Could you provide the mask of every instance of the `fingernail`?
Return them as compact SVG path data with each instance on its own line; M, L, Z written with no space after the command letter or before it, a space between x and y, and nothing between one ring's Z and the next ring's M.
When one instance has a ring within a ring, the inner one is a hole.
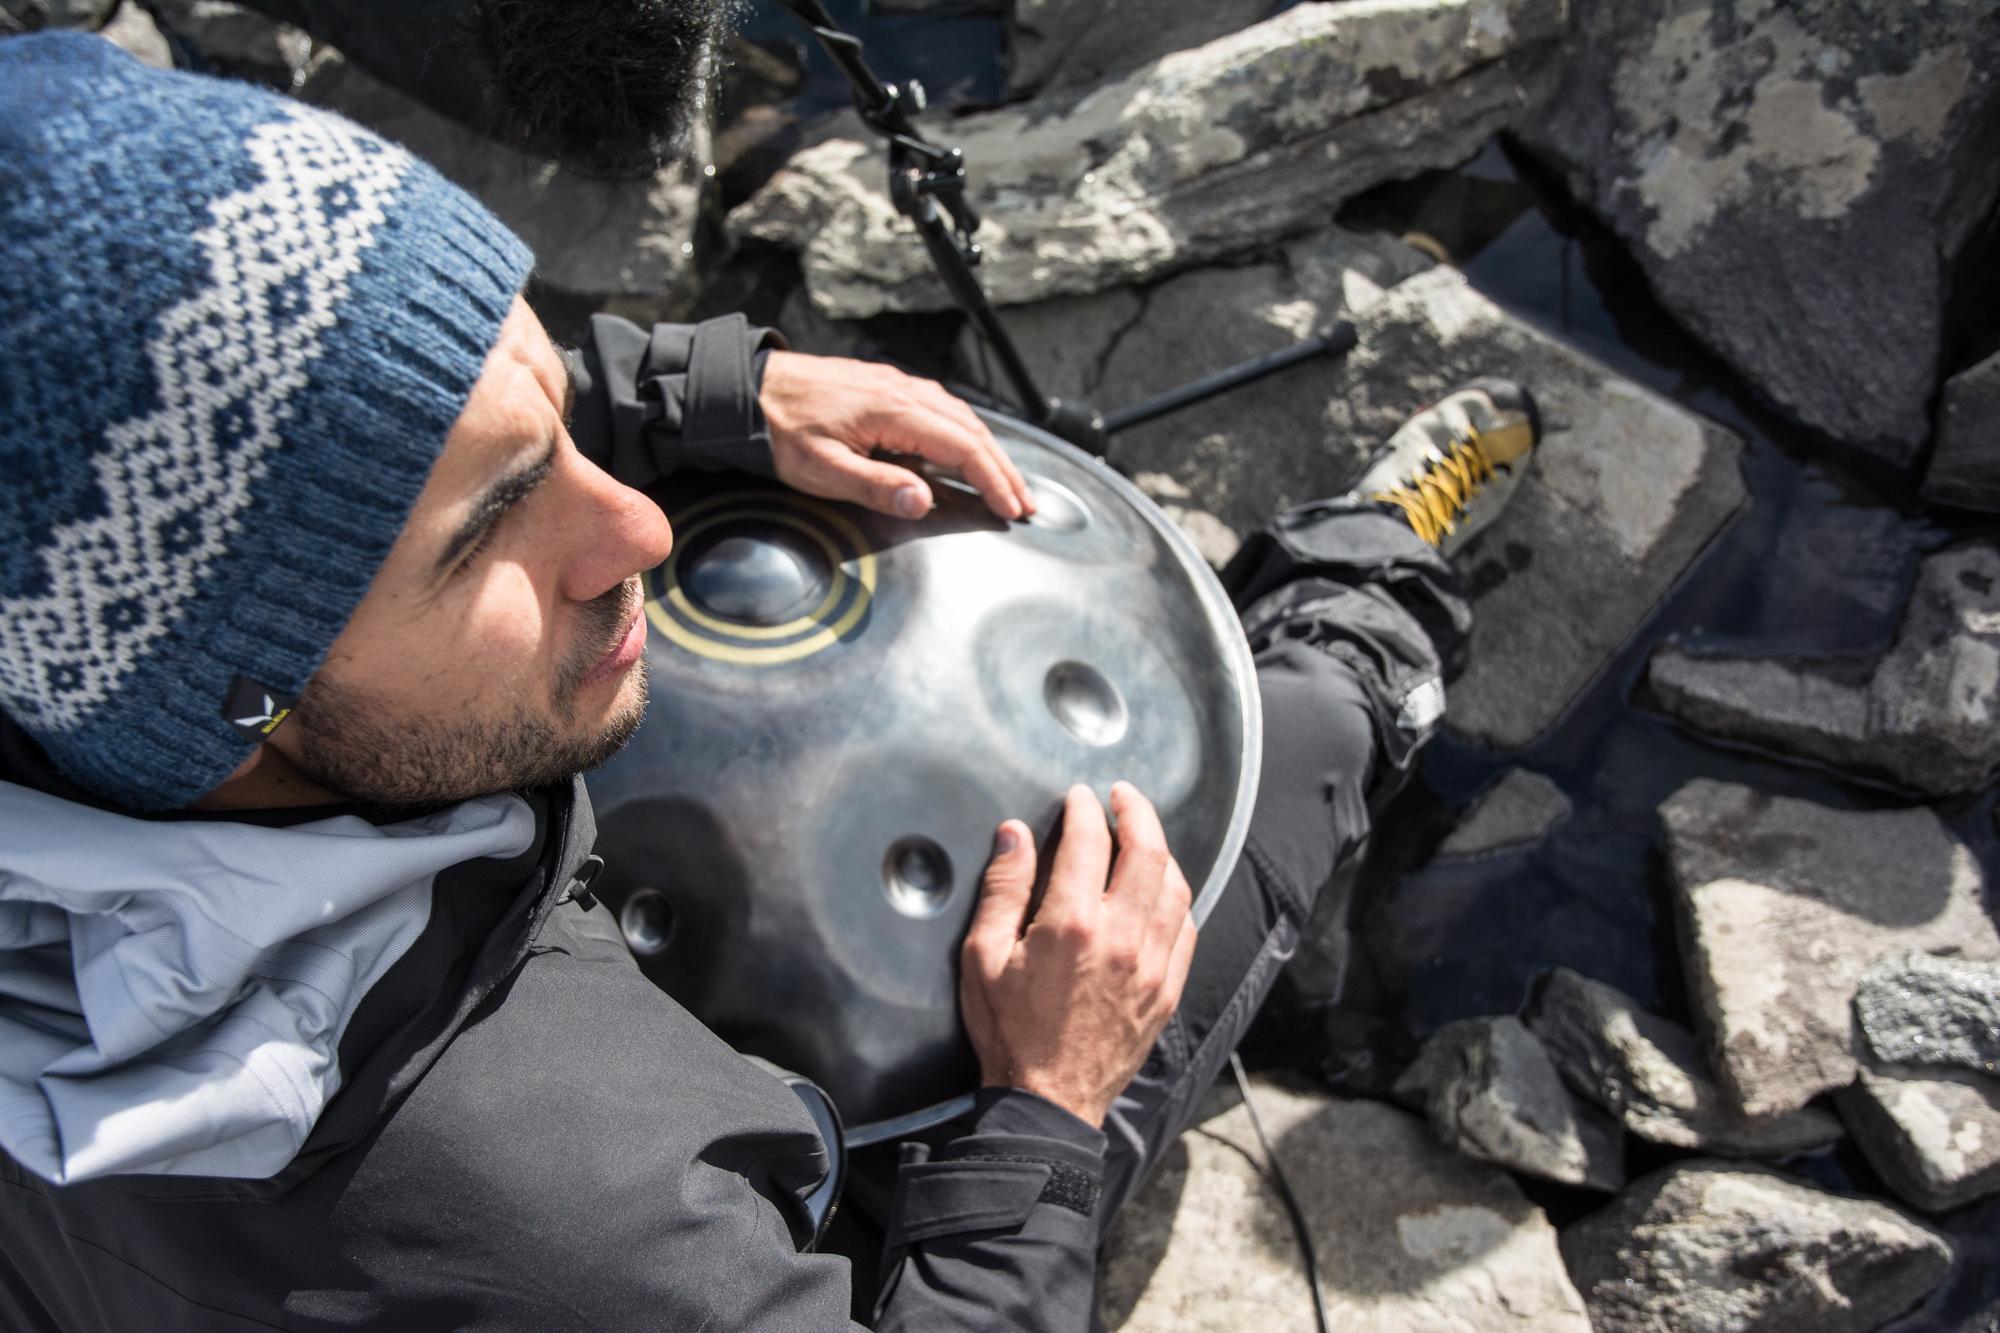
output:
M1009 824L1001 826L998 832L995 845L997 854L1002 855L1008 855L1015 851L1020 844L1019 834L1014 826Z
M930 509L929 500L922 487L912 484L901 488L895 493L894 504L898 515L907 519L915 519L923 517Z

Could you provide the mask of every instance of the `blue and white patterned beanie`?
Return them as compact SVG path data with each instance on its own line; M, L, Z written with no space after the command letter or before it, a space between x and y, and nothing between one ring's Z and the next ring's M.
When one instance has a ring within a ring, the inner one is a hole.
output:
M59 771L89 790L135 810L181 807L214 788L246 757L319 665L383 562L467 398L532 261L527 248L481 206L406 153L344 120L240 83L148 69L95 36L55 33L0 41L0 709L37 740Z

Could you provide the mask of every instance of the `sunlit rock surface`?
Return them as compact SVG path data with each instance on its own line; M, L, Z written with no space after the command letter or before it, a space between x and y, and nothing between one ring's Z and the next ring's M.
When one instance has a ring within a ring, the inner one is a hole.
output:
M1316 361L1114 438L1111 457L1165 504L1199 515L1205 551L1233 551L1209 520L1241 539L1283 508L1345 491L1373 452L1409 415L1478 374L1507 375L1528 384L1541 406L1546 434L1531 471L1497 521L1460 555L1475 610L1470 666L1450 689L1448 723L1469 738L1500 747L1524 746L1553 724L1743 503L1739 438L1500 310L1450 268L1432 268L1400 243L1333 233L1288 247L1273 262L1193 272L1147 288L1048 302L1005 313L1049 393L1082 393L1104 408L1130 404L1242 358L1273 351L1340 316L1358 325L1360 344L1341 361Z
M1259 1078L1252 1083L1259 1110L1311 1227L1334 1328L1350 1333L1587 1333L1591 1329L1557 1252L1554 1229L1503 1172L1438 1148L1420 1119L1380 1103L1344 1100ZM1137 1333L1309 1333L1316 1326L1296 1236L1267 1177L1246 1112L1239 1106L1190 1130L1145 1188L1126 1205L1108 1236L1101 1258L1099 1300L1106 1327Z
M1008 305L1100 290L1232 255L1323 225L1342 201L1382 181L1462 161L1523 112L1561 23L1562 0L1376 0L1366 4L1306 4L1200 47L1168 55L1095 90L938 123L937 137L962 148L971 169L971 203L983 214L981 280L994 303ZM850 115L832 123L759 192L729 215L731 232L799 250L808 288L821 312L838 318L945 307L947 294L888 197L883 146Z
M1948 1275L1953 1252L1947 1239L1887 1205L1835 1195L1762 1168L1697 1161L1672 1166L1634 1183L1606 1208L1562 1230L1562 1252L1588 1309L1594 1333L1661 1333L1665 1330L1700 1330L1704 1333L1776 1333L1780 1329L1821 1333L1869 1333L1917 1304Z
M1872 1064L1864 1067L1856 1084L1840 1095L1839 1105L1866 1157L1900 1199L1925 1211L1942 1211L2000 1191L2000 1079L1945 1067Z
M2000 767L2000 549L1972 542L1926 558L1892 646L1878 659L1839 658L1821 661L1695 652L1671 644L1656 651L1648 667L1648 688L1661 706L1699 732L1887 780L1935 796L1977 791Z
M1550 778L1526 769L1510 769L1478 795L1437 849L1438 858L1482 856L1529 846L1541 840L1551 828L1571 816L1571 802Z
M1981 874L1971 853L1929 810L1845 811L1702 778L1681 788L1661 808L1687 978L1720 1085L1735 1107L1751 1115L1781 1114L1853 1081L1859 1071L1853 1000L1862 975L1879 959L1911 950L1956 950L1972 958L2000 958L2000 934L1984 905Z
M1707 4L1678 0L1596 0L1572 5L1573 40L1564 49L1559 92L1522 132L1528 146L1558 165L1574 194L1609 222L1633 253L1663 305L1786 414L1819 431L1907 465L1929 435L1950 263L1993 205L2000 170L2000 17L1989 0L1891 0L1805 5L1768 0Z
M1778 1157L1822 1147L1842 1137L1838 1119L1814 1106L1760 1119L1746 1116L1727 1104L1706 1069L1693 1033L1641 1008L1618 989L1560 967L1547 976L1526 1019L1570 1087L1580 1096L1616 1115L1631 1133L1663 1145L1729 1156Z

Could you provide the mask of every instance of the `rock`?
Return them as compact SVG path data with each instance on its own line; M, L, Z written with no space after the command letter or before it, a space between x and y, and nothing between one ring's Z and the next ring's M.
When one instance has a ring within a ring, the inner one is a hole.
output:
M1922 488L1923 497L1933 502L2000 513L2000 352L1946 380L1942 393L1934 448Z
M1338 1099L1259 1079L1252 1093L1314 1235L1333 1327L1358 1333L1487 1333L1589 1333L1582 1306L1558 1259L1553 1228L1502 1171L1450 1154L1432 1142L1420 1119L1379 1103ZM1239 1107L1196 1128L1117 1217L1101 1253L1099 1302L1107 1327L1131 1333L1308 1333L1315 1325L1297 1242L1267 1177L1246 1113Z
M144 64L156 69L171 70L174 66L172 52L164 35L150 13L133 0L126 0L99 31L99 35L112 42Z
M1862 975L1855 999L1856 1017L1876 1059L1893 1064L1958 1065L1981 1075L2000 1075L2000 964L1915 953L1881 960Z
M101 29L120 7L120 0L0 0L0 33L9 30L32 32L50 28Z
M1206 0L1201 4L1162 5L1156 0L1014 0L1010 30L1010 62L1008 88L1010 100L1038 91L1095 86L1169 53L1197 46L1270 16L1274 0Z
M1899 1198L1924 1211L1943 1211L2000 1191L2000 1081L1967 1072L1926 1067L1882 1065L1863 1068L1856 1084L1839 1095L1839 1105L1867 1159Z
M1326 223L1341 201L1379 182L1462 161L1521 113L1561 22L1562 0L1483 0L1478 4L1382 0L1367 5L1307 4L1198 48L1168 55L1094 91L945 121L937 137L964 149L971 176L970 200L983 216L981 281L998 306L1091 292L1243 252ZM940 309L948 300L914 232L889 202L881 145L845 112L752 198L729 214L730 232L798 249L812 299L829 316L855 319L888 310Z
M1984 0L1801 5L1770 1L1622 0L1575 5L1559 92L1520 134L1625 241L1663 305L1785 413L1817 430L1907 465L1929 437L1949 265L1992 207L2000 175L1992 128L2000 112L2000 24Z
M1396 1085L1397 1095L1422 1102L1432 1130L1442 1145L1477 1159L1550 1180L1612 1192L1624 1183L1622 1140L1617 1126L1593 1107L1581 1106L1571 1096L1541 1043L1516 1017L1468 1019L1444 1026L1429 1038L1416 1061Z
M1138 291L1057 300L1002 313L1045 391L1116 409L1249 356L1276 350L1339 316L1355 321L1361 342L1341 363L1310 363L1115 437L1110 457L1163 501L1209 516L1241 539L1283 508L1345 491L1374 449L1410 414L1476 374L1502 374L1527 382L1540 402L1547 434L1529 476L1496 523L1460 556L1476 612L1469 667L1450 691L1448 721L1463 736L1497 748L1523 747L1550 726L1637 628L1744 500L1738 436L1627 380L1503 311L1471 289L1457 271L1436 267L1401 243L1331 231L1248 267L1202 269Z
M315 49L313 39L302 29L276 21L258 10L221 0L152 0L153 11L167 29L204 59L216 72L253 79L288 91L303 84L310 71Z
M1701 653L1670 644L1655 651L1648 668L1647 688L1663 709L1702 733L1820 762L1934 795L1948 795L1978 790L2000 766L2000 549L1976 542L1948 549L1925 559L1892 646L1878 659L1840 658L1823 661Z
M1526 846L1540 841L1552 827L1568 818L1573 807L1551 778L1526 769L1510 769L1476 797L1469 809L1439 846L1436 854L1439 858L1477 856Z
M1859 1042L1851 1001L1869 965L1894 953L1956 949L1970 959L2000 958L2000 935L1983 904L1980 872L1971 854L1928 809L1846 811L1704 779L1683 786L1661 806L1689 990L1705 1033L1720 1086L1734 1107L1757 1117L1789 1111L1856 1078Z
M1751 1118L1729 1106L1704 1068L1695 1037L1689 1030L1644 1010L1619 990L1560 967L1545 979L1526 1021L1567 1083L1577 1094L1618 1117L1629 1131L1656 1144L1734 1157L1780 1157L1823 1147L1842 1137L1840 1120L1812 1106L1771 1117Z
M643 180L616 180L586 177L481 137L380 81L349 60L324 59L316 63L299 96L305 101L331 108L404 145L481 200L528 243L536 255L536 282L559 293L593 299L646 297L658 300L657 318L666 318L690 298L694 264L692 241L699 208L705 143L684 161Z
M1705 1333L1800 1330L1816 1333L1869 1333L1917 1304L1949 1275L1954 1251L1944 1237L1886 1205L1827 1193L1763 1168L1697 1160L1672 1166L1634 1183L1605 1209L1563 1229L1561 1252L1585 1300L1595 1333L1657 1333L1661 1330L1701 1330Z

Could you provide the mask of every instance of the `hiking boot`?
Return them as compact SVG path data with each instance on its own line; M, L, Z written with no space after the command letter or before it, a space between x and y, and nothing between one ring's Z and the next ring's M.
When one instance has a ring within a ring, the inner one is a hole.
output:
M1407 420L1376 456L1350 494L1401 514L1419 537L1450 557L1498 515L1525 471L1541 433L1537 406L1526 388L1512 381L1487 376L1469 382Z

